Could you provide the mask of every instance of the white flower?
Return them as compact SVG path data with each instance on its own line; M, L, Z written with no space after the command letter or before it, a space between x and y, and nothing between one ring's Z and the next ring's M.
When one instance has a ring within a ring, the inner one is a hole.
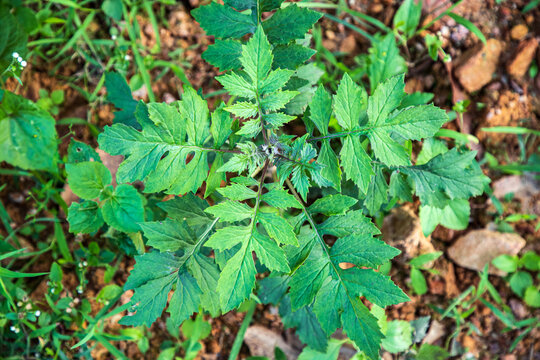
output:
M20 55L16 52L13 52L12 55L13 58L18 58L19 56Z
M23 60L24 61L20 61L22 62L20 63L22 67L26 67L27 66L27 62Z
M38 317L39 317L41 313L38 309L35 313L35 316Z
M66 310L66 313L70 314L72 311L72 309L68 307L69 308L66 308L65 312Z

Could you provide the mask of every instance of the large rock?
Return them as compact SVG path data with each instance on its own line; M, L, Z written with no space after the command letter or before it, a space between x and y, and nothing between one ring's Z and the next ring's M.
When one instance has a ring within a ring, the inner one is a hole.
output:
M481 271L486 264L490 264L489 271L490 274L503 276L506 274L491 265L491 261L502 254L515 255L525 246L526 242L523 238L518 235L509 233L502 233L485 229L483 230L474 230L459 238L448 250L449 257L456 263L461 266L469 269Z
M485 85L489 83L492 79L493 74L496 70L501 53L504 47L503 43L495 39L488 39L486 46L481 45L466 52L456 61L456 67L455 74L462 86L469 92L473 92L479 90Z
M510 75L518 79L523 77L526 73L529 68L538 47L538 41L535 37L531 39L522 41L519 45L514 56L513 56L511 61L507 65L507 70Z
M284 353L289 360L296 359L300 353L286 342L283 339L280 335L271 330L261 326L255 325L248 328L245 334L244 341L248 347L252 356L263 356L274 360L274 351L275 347L279 347Z

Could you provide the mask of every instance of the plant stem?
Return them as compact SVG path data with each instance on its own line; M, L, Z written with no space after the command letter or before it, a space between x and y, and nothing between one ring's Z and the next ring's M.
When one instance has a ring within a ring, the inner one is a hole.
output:
M238 357L243 341L246 331L252 320L253 316L257 304L254 300L250 300L249 307L244 318L241 326L236 336L229 356L229 360L236 360Z

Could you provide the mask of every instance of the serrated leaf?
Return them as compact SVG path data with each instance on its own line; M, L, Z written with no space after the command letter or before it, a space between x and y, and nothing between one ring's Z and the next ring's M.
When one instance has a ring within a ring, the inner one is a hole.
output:
M340 238L336 242L332 247L330 251L330 255L333 261L337 266L341 263L351 263L360 267L364 266L374 268L385 263L396 256L400 254L399 250L388 245L382 241L374 238L368 234L363 234L359 233Z
M308 212L313 213L319 213L323 214L327 216L340 215L344 215L349 208L356 204L358 200L346 195L337 194L325 196L316 200L313 204L308 207Z
M242 56L240 60L243 66L244 70L249 76L255 84L256 84L267 76L270 70L273 59L271 48L264 31L260 24L259 26L254 34L246 44L242 48Z
M252 248L256 253L258 258L266 267L272 271L288 272L290 271L285 254L283 251L274 240L257 232L256 231L253 237Z
M186 221L190 227L196 230L207 226L212 221L212 217L204 211L208 207L208 203L204 200L190 193L180 197L175 197L167 201L158 203L157 206L167 212L168 217L181 221Z
M388 196L388 189L389 187L383 174L380 165L375 168L375 174L376 175L372 176L364 202L364 204L370 215L371 214L374 214L379 210L381 206L387 202Z
M225 110L232 113L233 114L238 117L245 119L251 118L256 116L257 114L258 109L256 104L242 101L243 102L236 102L235 104L225 107Z
M207 50L202 54L202 58L213 66L218 67L220 71L232 70L240 68L241 64L239 59L242 53L242 42L235 40L221 40L217 39L214 44L208 46Z
M390 277L381 274L371 269L366 269L352 268L342 272L342 278L353 290L364 296L371 302L382 307L408 301L410 300L400 288L391 281Z
M259 213L258 218L263 225L270 237L282 244L298 245L298 241L292 227L285 219L280 216L273 213Z
M359 211L349 211L347 214L339 216L332 216L316 228L323 234L327 234L342 237L353 234L364 233L376 235L376 234L380 234L380 230L372 223L370 219L365 216Z
M253 213L253 209L246 205L246 204L235 201L226 201L205 209L206 212L211 214L215 217L219 217L220 221L233 222L240 221L252 217Z
M121 123L134 128L140 129L140 126L137 121L134 114L136 110L138 102L133 97L126 79L120 74L116 72L105 72L105 86L107 90L107 101L111 102L115 107L122 110L114 112L115 117L114 118L113 123Z
M291 77L294 73L294 71L281 69L277 69L270 72L267 77L263 80L261 82L258 86L259 90L259 94L262 95L272 93L283 88L287 83Z
M282 209L293 208L301 208L301 205L295 197L286 191L281 188L275 188L262 195L261 200L265 202L270 206Z
M302 38L317 21L321 18L322 14L305 8L299 8L296 4L292 4L282 9L278 9L271 18L263 22L264 30L268 37L269 41L273 44L286 44L292 40ZM290 21L294 18L294 22Z
M359 123L362 117L363 111L365 111L367 102L367 95L366 90L354 83L348 74L345 74L340 83L336 94L334 97L334 109L338 123L346 130L352 130L359 126Z
M260 104L263 111L268 111L273 112L284 108L286 104L299 93L295 91L281 91L270 94L266 96L262 99Z
M478 165L474 160L476 152L471 152L459 153L458 149L455 148L445 153L438 155L427 163L423 165L407 167L402 168L402 172L410 176L414 181L416 193L423 204L440 206L440 198L436 195L443 191L450 199L463 198L480 195L483 191L485 184L490 181L482 172Z
M184 268L179 270L177 276L176 288L171 299L167 310L171 315L171 319L174 325L178 327L194 313L198 311L201 300L202 291L200 289L195 278Z
M66 164L66 170L68 174L68 178L67 180L70 187L73 192L82 199L89 200L98 198L105 186L111 183L112 179L110 171L101 162L80 162L82 163L70 164Z
M218 283L217 289L220 295L220 301L221 307L224 312L230 311L244 301L250 295L255 284L255 279L256 271L251 252L249 241L244 243L238 252L230 259L227 262L221 273Z
M250 228L245 226L228 226L217 231L212 235L205 245L214 249L221 250L227 250L232 249L236 245L240 243L248 242L250 238Z
M176 272L178 268L178 261L172 254L168 253L151 252L139 256L135 256L136 264L124 286L124 290L135 290L131 302L137 305L135 314L123 317L119 322L120 324L136 326L144 324L150 326L161 314L167 303L167 297L176 279Z
M231 95L236 96L243 97L249 99L255 98L256 94L250 83L243 77L234 72L231 72L224 75L220 76L216 78Z
M295 311L292 310L289 296L285 296L280 305L279 312L285 328L290 328L295 327L296 329L295 333L297 334L301 341L307 344L314 349L321 351L325 351L327 348L327 337L315 315L311 307L303 307Z
M223 165L223 154L217 153L215 157L206 180L206 187L204 196L205 198L212 194L216 189L220 188L221 184L226 181L226 174L218 171Z
M163 221L145 222L140 224L141 229L148 240L147 245L157 249L162 252L168 251L173 252L177 250L186 248L194 245L196 240L194 232L190 229L185 221L179 222L176 220L167 219Z
M320 153L318 157L317 162L323 166L321 171L321 175L330 182L337 191L341 191L341 170L338 157L334 152L331 147L329 139L323 139Z
M286 45L277 45L273 50L274 59L273 64L273 68L275 69L279 68L284 69L294 70L311 58L315 54L315 50L296 44L290 44Z
M370 84L370 88L373 93L381 83L382 83L393 76L407 72L407 65L405 60L401 57L399 49L396 43L395 37L393 33L384 36L380 41L376 41L370 51L368 58L368 72Z
M219 38L239 38L249 33L253 33L257 27L252 16L240 13L227 6L219 4L215 2L211 2L209 5L201 6L195 9L191 12L196 21L200 24L202 28L206 31L207 35L215 36Z
M242 201L256 197L257 193L253 190L243 185L237 184L233 184L226 187L218 189L218 192L225 197L232 200Z
M363 148L358 137L351 135L347 135L343 140L343 146L340 153L341 163L345 173L346 179L351 180L356 184L362 193L366 193L371 177L374 173L371 164L371 160Z
M321 86L316 91L309 105L310 115L310 119L315 125L323 137L328 134L328 126L331 118L332 112L332 99L329 93Z
M139 223L144 222L144 212L143 203L141 197L135 188L130 185L124 184L120 184L108 198L101 202L103 218L107 224L119 230L127 233L136 232L140 229Z

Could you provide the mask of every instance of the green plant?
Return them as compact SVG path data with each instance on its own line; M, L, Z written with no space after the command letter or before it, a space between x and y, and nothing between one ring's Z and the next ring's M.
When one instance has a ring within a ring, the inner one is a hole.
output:
M169 292L175 288L167 310L176 328L193 314L205 311L214 316L237 308L254 294L258 272L271 274L260 283L259 298L279 305L285 327L296 327L300 338L316 350L326 350L329 337L339 326L368 357L376 359L383 336L376 319L362 302L360 296L381 307L409 300L407 296L388 278L375 270L400 252L375 237L381 232L366 215L378 215L383 207L394 206L399 199L410 201L414 192L425 206L444 207L448 202L481 194L487 180L474 160L475 153L456 148L429 154L422 165L411 163L412 141L432 137L448 119L444 111L405 96L403 74L377 73L370 95L346 74L333 97L322 86L316 90L303 119L307 133L297 137L283 133L283 125L296 119L294 115L310 99L310 82L302 81L301 72L313 51L298 43L321 15L290 3L278 9L270 18L261 22L261 12L277 9L281 3L240 1L206 5L194 11L194 16L209 34L221 38L205 52L205 58L223 70L234 69L217 79L235 100L218 106L212 113L198 92L185 85L182 100L171 104L133 102L129 93L121 95L128 103L116 103L135 123L116 122L97 138L101 149L113 155L125 155L116 177L117 187L112 190L110 173L96 160L67 163L68 180L74 192L86 201L69 208L70 232L95 232L103 226L98 214L115 230L128 233L141 252L124 288L134 290L131 313L120 321L126 325L151 325L166 307ZM167 216L160 217L144 209L144 198L129 184L139 180L144 184L143 193L158 196L184 194L156 204ZM336 132L328 131L331 118L337 119ZM341 269L342 262L355 264L354 268ZM198 192L211 199L211 204L196 196ZM246 43L234 39L253 34ZM154 249L144 253L144 245Z
M424 276L421 270L427 271L433 274L438 274L437 270L430 269L425 266L430 263L431 263L437 259L443 254L439 251L437 252L429 253L418 256L414 258L409 261L409 265L411 266L411 285L415 293L419 295L424 295L428 290L426 281Z
M507 280L513 292L524 300L527 305L536 308L540 307L540 295L539 284L535 285L533 277L530 272L538 272L540 269L540 256L532 251L528 251L520 258L516 255L500 255L492 261L493 265L503 271L508 273Z

